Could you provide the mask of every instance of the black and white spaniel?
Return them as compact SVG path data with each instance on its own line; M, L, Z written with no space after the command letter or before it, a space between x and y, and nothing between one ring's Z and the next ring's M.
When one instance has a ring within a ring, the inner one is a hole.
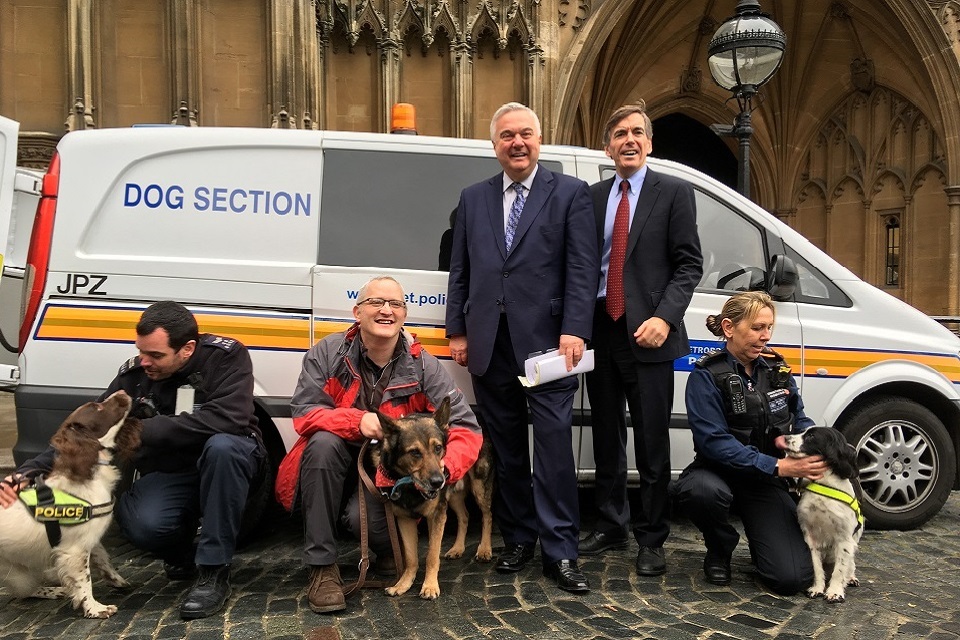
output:
M113 567L100 541L112 519L113 491L120 478L120 471L112 464L115 457L128 459L140 444L140 422L128 417L132 399L124 392L119 390L101 403L89 402L72 412L59 428L51 442L57 452L52 472L36 488L25 488L20 493L22 503L0 510L0 581L12 595L19 597L71 598L74 608L80 608L86 618L106 618L117 611L117 606L100 604L93 596L90 567L91 563L101 572L108 583L116 587L130 586Z
M846 586L860 586L855 574L855 555L863 529L864 521L860 508L860 492L855 450L837 430L827 427L811 427L801 433L785 437L787 455L794 457L821 455L829 468L824 477L815 482L804 481L797 511L799 523L811 552L814 574L813 585L806 591L809 597L824 596L829 603L839 603L844 601ZM829 584L826 585L824 562L834 564Z

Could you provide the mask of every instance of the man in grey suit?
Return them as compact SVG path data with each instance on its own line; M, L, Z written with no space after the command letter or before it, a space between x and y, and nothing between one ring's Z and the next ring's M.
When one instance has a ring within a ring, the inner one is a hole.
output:
M558 348L566 358L568 371L579 362L591 330L600 258L587 183L549 170L538 164L541 138L540 121L532 110L519 103L507 103L494 113L490 134L503 172L463 190L457 209L449 278L446 324L452 358L471 372L479 409L496 452L498 493L494 512L506 546L495 567L501 573L519 572L532 558L539 538L544 572L564 590L577 593L589 591L589 583L578 567L579 509L571 427L574 395L579 385L575 375L527 389L520 384L524 360L532 353ZM533 425L534 453L532 478L528 436L528 406Z
M690 183L648 169L645 159L652 150L652 125L642 103L617 108L608 120L604 132L604 148L616 165L616 177L592 185L597 240L601 253L601 278L594 317L593 342L596 369L587 375L596 473L595 496L599 514L595 530L579 543L580 555L596 555L612 548L626 548L631 515L627 495L626 427L624 401L629 406L639 478L639 512L633 514L633 534L640 547L635 567L640 576L660 576L667 570L663 544L669 533L667 515L670 466L669 428L674 390L673 360L690 353L683 317L702 274L702 257L697 229L694 194Z

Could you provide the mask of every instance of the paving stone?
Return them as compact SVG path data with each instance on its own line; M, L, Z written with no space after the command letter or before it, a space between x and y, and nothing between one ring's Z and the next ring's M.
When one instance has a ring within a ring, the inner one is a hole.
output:
M441 561L441 598L431 602L418 598L423 573L407 595L389 598L378 588L370 588L349 599L347 612L320 616L310 611L305 598L306 573L302 565L302 523L296 518L278 518L265 529L263 537L239 551L232 566L233 592L224 612L206 619L186 622L179 619L178 605L191 583L166 581L160 560L136 550L112 529L104 541L120 573L136 586L123 592L96 580L93 590L99 600L119 606L119 613L107 620L85 620L65 601L15 599L0 592L0 640L22 640L97 637L111 640L245 638L340 640L391 638L418 640L537 640L651 638L658 640L778 638L782 640L907 640L911 638L942 640L960 637L960 535L960 493L951 496L942 513L917 532L867 531L861 542L857 561L862 587L848 589L846 602L835 606L800 595L785 598L765 591L752 570L746 544L740 544L733 558L734 580L728 588L707 584L702 575L703 541L687 520L675 521L667 543L668 573L661 578L642 578L634 573L635 545L580 562L594 589L579 597L562 591L541 575L538 558L518 574L497 574L490 565L466 559ZM341 566L356 576L357 544L342 540ZM468 534L468 543L476 544L479 526Z

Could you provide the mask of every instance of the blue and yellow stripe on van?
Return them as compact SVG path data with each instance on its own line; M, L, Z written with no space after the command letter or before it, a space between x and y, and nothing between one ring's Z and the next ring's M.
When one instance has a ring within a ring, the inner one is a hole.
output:
M954 384L960 384L960 358L955 354L946 354L904 351L871 350L861 349L846 349L827 347L809 347L805 349L802 370L798 364L802 360L800 347L774 346L793 367L795 374L800 373L806 377L846 378L864 367L880 362L894 360L914 362L931 368L941 373Z
M792 369L793 374L811 378L845 378L869 365L892 360L913 362L927 366L941 373L954 384L960 384L960 357L956 354L949 354L922 352L823 347L807 347L803 352L804 357L801 365L801 348L796 345L771 344L771 347L781 354ZM675 360L674 367L675 371L692 371L695 361L701 356L715 349L721 349L725 346L721 340L690 340L691 354Z
M306 351L312 345L310 338L311 317L304 314L237 313L229 312L206 312L193 310L201 332L223 335L238 339L251 350ZM136 323L143 311L143 307L117 307L50 304L45 307L34 336L38 340L73 341L115 343L133 343ZM409 324L405 327L418 338L429 353L441 358L449 358L449 346L442 326ZM352 326L352 320L313 318L314 341Z
M312 317L305 314L287 314L223 312L207 312L194 310L201 331L236 338L253 350L306 351L311 346L310 331L312 322L314 342L352 325L353 319ZM935 369L955 384L960 384L960 358L955 354L820 347L807 347L801 368L801 348L795 345L774 345L792 367L795 374L812 377L844 378L869 365L888 360L912 361ZM44 309L33 338L40 340L75 341L132 344L135 326L144 307L116 307L81 305L49 304ZM429 353L441 359L449 359L449 344L442 325L406 323L406 329L415 335ZM675 360L675 371L689 371L697 356L692 354ZM703 352L722 346L719 342L691 340L691 346Z

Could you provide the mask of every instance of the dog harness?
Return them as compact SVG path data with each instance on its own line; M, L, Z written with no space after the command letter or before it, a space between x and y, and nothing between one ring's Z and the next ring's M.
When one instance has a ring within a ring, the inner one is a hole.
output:
M856 516L858 524L854 531L855 532L864 526L865 520L862 514L860 504L857 498L837 489L815 482L809 482L804 489L825 497L833 499L847 504L854 512Z
M61 541L60 525L71 526L84 523L93 518L109 515L113 510L114 502L92 505L87 501L64 491L51 488L38 477L36 486L24 489L18 494L21 501L35 519L45 525L48 541L51 547L56 547Z

